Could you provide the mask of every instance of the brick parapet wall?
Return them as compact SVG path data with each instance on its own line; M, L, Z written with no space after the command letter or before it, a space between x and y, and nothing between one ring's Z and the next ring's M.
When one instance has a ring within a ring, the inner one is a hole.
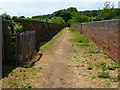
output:
M106 52L106 54L112 58L113 59L117 61L120 61L119 59L120 55L119 57L120 47L120 35L119 37L120 33L120 19L115 19L117 20L112 20L100 21L87 23L81 24L77 24L70 26L76 28L78 32L82 34L86 37L91 41L95 43L96 43L96 44L98 47L99 48Z
M42 22L34 20L23 19L21 20L16 20L20 22L21 22L26 32L27 31L36 31L36 42L38 43L45 40L46 39L50 37L60 31L64 26L64 25L52 23Z

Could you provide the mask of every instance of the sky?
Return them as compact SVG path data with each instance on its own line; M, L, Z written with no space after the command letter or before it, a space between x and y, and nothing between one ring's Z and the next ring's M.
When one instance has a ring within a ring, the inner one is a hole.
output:
M79 10L77 11L90 10L95 10L102 9L104 5L105 2L108 1L108 0L0 0L0 14L5 13L6 13L12 16L22 16L31 17L37 15L51 14L52 13L55 11L62 9L66 9L70 7L75 7ZM110 3L114 3L114 5L117 9L118 7L118 3L120 0L109 0L110 1L112 2Z

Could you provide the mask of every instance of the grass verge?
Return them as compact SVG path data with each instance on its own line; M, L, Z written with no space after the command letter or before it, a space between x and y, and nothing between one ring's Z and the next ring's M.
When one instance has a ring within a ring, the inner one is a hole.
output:
M58 37L59 38L63 32L63 30L62 30L54 36L51 40L40 47L40 50L47 50L52 49L52 48L54 44Z

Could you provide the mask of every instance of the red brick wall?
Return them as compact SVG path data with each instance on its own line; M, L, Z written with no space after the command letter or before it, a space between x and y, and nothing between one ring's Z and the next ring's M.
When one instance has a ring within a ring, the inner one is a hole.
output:
M119 54L120 50L120 44L119 46L120 40L120 36L119 38L120 32L120 19L115 19L117 20L111 20L101 21L88 23L80 24L73 25L71 26L75 28L80 32L91 41L93 41L98 47L99 48L106 52L106 54L112 58L113 59L120 62L120 58Z
M36 32L36 42L39 43L39 42L44 40L48 38L49 37L50 37L60 31L64 26L63 25L50 23L43 22L32 20L23 20L22 22L25 30L27 31L31 31L35 30Z

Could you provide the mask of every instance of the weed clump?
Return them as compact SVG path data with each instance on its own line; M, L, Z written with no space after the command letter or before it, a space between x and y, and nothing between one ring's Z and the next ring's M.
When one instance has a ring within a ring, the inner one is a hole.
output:
M98 77L101 78L109 78L110 76L109 77L109 72L98 72Z
M108 67L105 62L97 62L99 63L95 64L96 68L99 68L103 70L107 70L108 68Z

